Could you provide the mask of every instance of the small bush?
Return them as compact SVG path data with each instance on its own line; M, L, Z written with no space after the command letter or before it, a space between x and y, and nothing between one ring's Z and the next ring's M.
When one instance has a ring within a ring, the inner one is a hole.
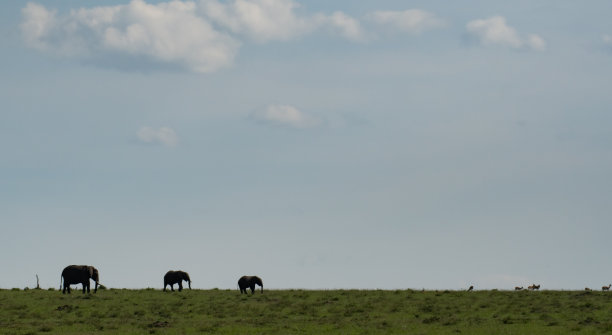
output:
M49 290L47 291L55 291L55 288L51 287L47 289Z
M11 291L20 291L20 289L18 288L12 288Z

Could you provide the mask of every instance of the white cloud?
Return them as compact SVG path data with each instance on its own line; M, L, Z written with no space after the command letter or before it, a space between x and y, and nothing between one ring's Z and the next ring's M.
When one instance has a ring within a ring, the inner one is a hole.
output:
M362 41L366 39L365 34L362 29L359 21L349 16L342 12L337 11L332 14L328 16L324 15L319 15L318 18L319 22L324 25L327 25L331 28L336 31L342 36L350 40L357 41Z
M315 31L322 28L330 28L338 32L342 36L351 40L363 40L363 34L359 22L355 19L341 12L336 12L331 15L321 14L306 16L300 16L295 12L301 5L291 0L235 0L226 4L216 0L201 0L202 11L210 20L236 34L246 35L251 39L258 42L265 42L275 40L289 40Z
M444 21L433 14L423 10L415 9L410 10L400 11L376 11L367 15L367 17L374 22L383 25L388 25L400 31L414 34L418 34L424 31L441 27L445 25Z
M271 105L263 110L255 112L250 116L255 120L273 125L293 127L294 128L308 128L315 127L321 124L321 120L315 117L305 113L290 105Z
M602 41L603 39L604 44L611 46L612 46L612 35L608 35L606 34L602 36Z
M546 49L546 44L545 40L538 35L534 34L531 34L527 36L526 45L530 47L531 49L539 51L542 51Z
M534 34L530 34L526 38L522 38L513 27L507 25L505 17L499 16L495 16L487 19L481 19L470 21L466 26L468 32L479 38L481 43L485 45L500 45L517 49L531 49L541 51L546 48L546 41L538 35Z
M216 23L228 29L234 33L247 35L253 39L259 41L278 40L287 40L296 36L311 32L315 28L312 22L306 19L297 17L293 10L300 5L290 0L236 0L231 3L223 4L216 0L203 0L201 3L205 13L208 17Z
M128 68L140 68L153 65L162 65L181 68L200 73L212 72L231 65L240 47L240 41L228 33L243 35L259 43L274 40L286 41L322 29L328 29L349 40L360 41L366 39L359 21L341 12L331 14L297 15L299 4L291 0L235 0L223 3L217 0L201 0L197 2L178 0L149 4L144 0L133 0L126 5L104 6L71 10L68 14L60 15L56 11L35 3L28 3L22 10L23 20L20 28L27 46L62 56L85 60L95 63L125 68L124 62L128 61ZM220 28L225 29L227 34L214 28L212 21Z
M171 147L178 145L178 137L173 129L167 127L163 127L156 129L146 126L144 126L138 131L137 136L140 141L144 143L151 144L159 144L164 146Z
M204 18L197 16L197 5L193 2L174 1L153 5L141 0L132 0L129 4L123 5L73 10L65 16L58 16L56 11L47 9L41 5L29 2L22 11L23 17L21 28L26 43L31 47L65 56L94 60L98 57L114 55L182 67L195 72L211 72L230 65L241 43L228 35L218 32Z

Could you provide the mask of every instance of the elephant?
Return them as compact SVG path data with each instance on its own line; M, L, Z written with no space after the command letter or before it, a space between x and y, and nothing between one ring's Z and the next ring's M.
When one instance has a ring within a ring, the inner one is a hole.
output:
M243 276L238 280L238 285L240 289L241 294L243 293L248 294L247 292L247 288L250 288L253 295L255 288L256 284L260 286L261 288L261 293L263 293L263 284L262 279L256 276Z
M97 269L93 266L81 265L71 265L64 268L61 275L60 282L60 289L64 295L67 290L70 295L71 290L69 285L81 283L83 286L82 290L84 294L87 289L87 293L90 293L90 279L93 279L95 282L95 286L94 293L96 293L98 288L99 282L99 273ZM62 278L63 280L63 291L62 288Z
M191 289L191 281L188 273L183 271L176 271L170 270L165 274L164 279L164 289L162 290L166 291L166 285L170 285L172 291L174 291L173 286L174 284L178 283L178 291L182 291L183 288L182 283L183 280L187 282L188 282L189 289Z

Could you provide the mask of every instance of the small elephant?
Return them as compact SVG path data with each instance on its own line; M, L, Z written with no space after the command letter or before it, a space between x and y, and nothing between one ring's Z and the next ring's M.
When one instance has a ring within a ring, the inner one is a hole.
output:
M253 295L255 288L256 284L260 286L261 288L261 293L263 293L263 284L262 279L256 276L243 276L238 280L238 285L240 289L241 294L243 293L248 294L247 292L247 288L250 288Z
M77 284L81 283L83 286L82 291L84 294L87 289L87 293L90 293L90 279L93 279L95 282L95 287L94 292L96 294L99 283L99 273L97 269L93 266L81 265L70 265L63 269L60 280L60 289L64 295L68 291L69 295L71 291L70 286L72 284ZM62 278L63 280L63 291L62 288Z
M189 289L191 289L191 281L189 276L187 272L181 271L174 271L170 270L165 274L164 279L164 289L162 290L166 291L166 285L170 285L172 291L174 291L173 286L173 285L178 283L178 291L182 291L183 288L182 283L183 280L188 282Z

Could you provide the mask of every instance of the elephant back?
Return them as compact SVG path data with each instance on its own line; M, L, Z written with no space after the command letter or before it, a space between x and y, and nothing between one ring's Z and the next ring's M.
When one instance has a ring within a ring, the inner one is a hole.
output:
M62 272L62 276L79 274L83 273L85 274L89 274L89 271L88 266L84 265L70 265L66 267L65 267Z

